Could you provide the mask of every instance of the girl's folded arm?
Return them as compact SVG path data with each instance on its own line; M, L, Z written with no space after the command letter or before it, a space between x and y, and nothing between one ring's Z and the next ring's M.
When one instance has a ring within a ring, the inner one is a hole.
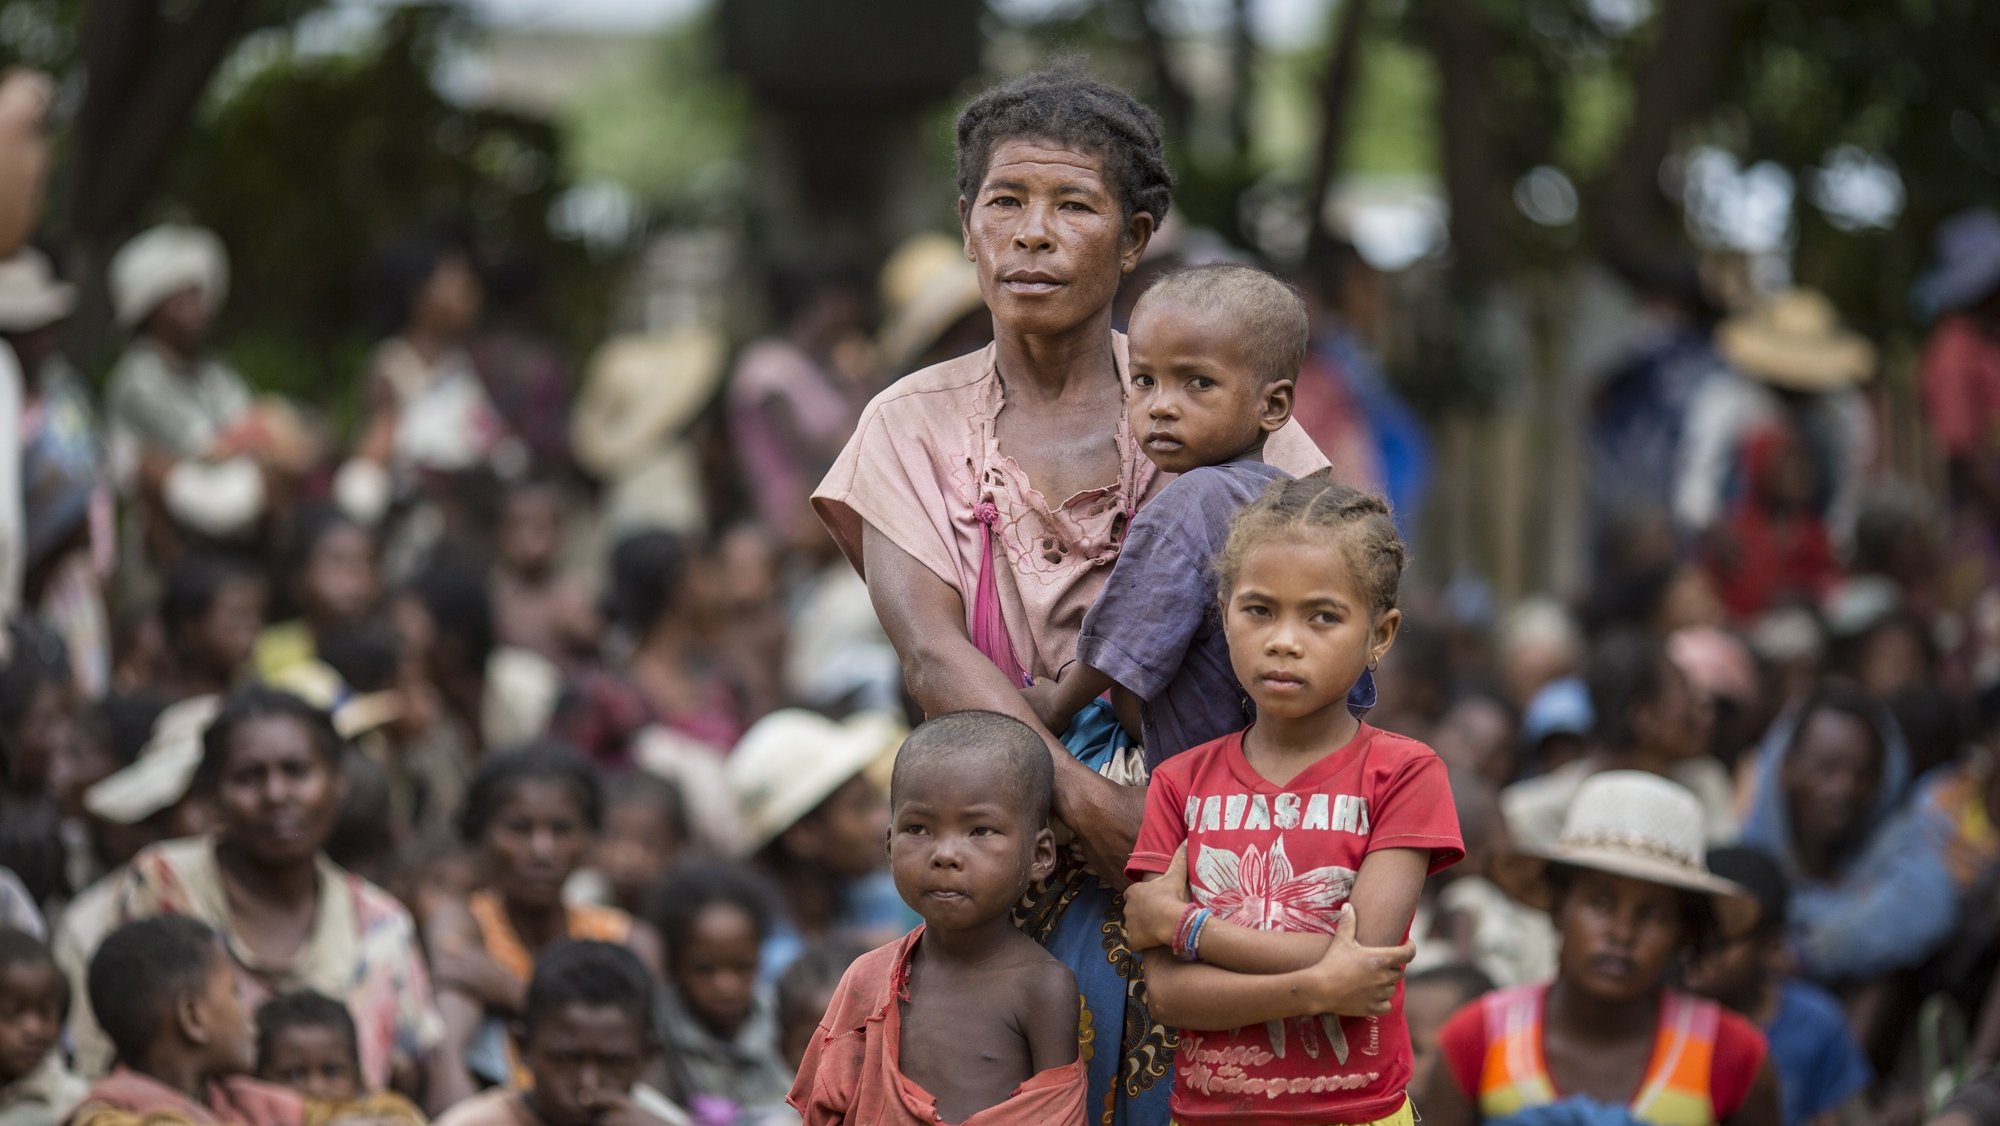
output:
M1350 894L1357 922L1356 942L1365 947L1392 947L1400 944L1410 925L1429 864L1429 850L1394 848L1375 851L1364 858ZM1243 974L1282 974L1311 967L1325 956L1333 939L1317 932L1268 931L1242 926L1211 915L1197 938L1201 962Z

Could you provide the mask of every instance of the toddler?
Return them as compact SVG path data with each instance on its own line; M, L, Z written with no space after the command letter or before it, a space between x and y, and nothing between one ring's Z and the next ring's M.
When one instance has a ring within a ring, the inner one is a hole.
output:
M1238 510L1288 475L1261 460L1264 444L1291 416L1294 381L1306 356L1309 329L1305 306L1295 290L1262 270L1224 263L1168 274L1144 292L1131 314L1129 429L1156 467L1179 476L1133 518L1104 591L1083 622L1076 661L1057 682L1037 684L1024 693L1050 731L1066 731L1077 712L1110 687L1123 725L1141 740L1149 769L1189 748L1244 728L1253 715L1251 701L1233 674L1215 599L1215 579L1210 567ZM1364 708L1373 704L1372 678L1357 685L1356 705Z
M726 1105L729 1120L781 1108L788 1083L777 1057L775 1028L767 996L758 988L760 948L769 928L769 912L760 888L744 871L724 863L689 865L657 888L654 918L667 952L667 984L659 1024L667 1039L683 1097L720 1108Z
M314 1121L347 1126L423 1126L425 1120L419 1110L393 1091L369 1095L363 1090L357 1032L350 1012L344 1004L310 989L275 997L259 1008L256 1015L257 1075L262 1081L290 1088L307 1101Z
M653 991L651 974L637 956L622 946L596 941L564 941L549 949L535 966L518 1032L523 1058L534 1080L528 1090L492 1089L461 1103L437 1120L436 1126L689 1126L688 1114L639 1080L642 1072L660 1050L652 1029Z
M303 1105L295 1093L247 1077L255 1063L250 1020L238 996L235 966L214 930L190 917L163 915L132 922L109 935L91 960L88 975L89 998L99 1023L115 1047L119 1066L91 1087L71 1121L76 1126L91 1126L100 1117L119 1122L122 1115L228 1126L301 1126Z
M925 922L908 936L864 955L846 972L804 1056L789 1100L808 1125L898 1126L952 1122L976 1126L1083 1121L1086 1076L1079 1046L1080 999L1072 972L1011 923L1011 910L1033 882L1049 877L1055 862L1050 820L1053 767L1045 743L1028 725L996 713L969 711L943 715L920 726L901 747L892 775L889 850L897 890Z
M32 935L19 930L0 928L0 1121L10 1126L57 1126L83 1095L84 1085L69 1072L56 1048L71 1002L68 984L48 948Z
M1333 482L1325 472L1276 485L1238 516L1215 567L1231 665L1257 706L1255 725L1169 760L1154 772L1128 876L1142 883L1127 896L1127 923L1133 948L1142 950L1152 1015L1180 1032L1171 1107L1177 1122L1411 1123L1412 1056L1402 1010L1401 971L1413 953L1407 937L1425 878L1463 857L1445 766L1428 746L1360 723L1346 707L1349 690L1392 646L1402 617L1394 605L1405 553L1384 500Z

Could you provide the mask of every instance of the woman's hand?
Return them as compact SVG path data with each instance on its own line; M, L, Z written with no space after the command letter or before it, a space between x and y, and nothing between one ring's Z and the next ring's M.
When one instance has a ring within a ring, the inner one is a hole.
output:
M1167 871L1128 888L1125 894L1124 917L1127 939L1131 950L1170 948L1181 917L1190 901L1186 875L1186 844L1182 843Z
M1403 978L1404 968L1415 955L1415 944L1407 942L1395 947L1362 947L1355 938L1359 926L1351 902L1342 907L1331 947L1309 974L1313 982L1312 1000L1318 1011L1353 1017L1388 1015L1396 988Z
M433 974L439 986L458 990L487 1008L517 1014L523 1008L526 987L482 950L453 943L440 948L433 956Z

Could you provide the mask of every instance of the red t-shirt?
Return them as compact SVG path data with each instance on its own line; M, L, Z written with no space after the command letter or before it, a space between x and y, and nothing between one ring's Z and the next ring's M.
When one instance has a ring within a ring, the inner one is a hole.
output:
M1146 813L1127 872L1134 880L1167 870L1178 847L1187 842L1190 891L1195 899L1237 925L1269 930L1332 933L1364 856L1384 847L1429 849L1433 873L1464 857L1444 764L1428 746L1363 724L1353 739L1281 787L1260 776L1244 757L1241 732L1190 750L1161 764L1149 781ZM1171 1106L1176 1119L1189 1122L1298 1121L1349 1123L1374 1121L1400 1109L1412 1067L1400 985L1388 1016L1364 1018L1323 1016L1222 1032L1182 1031Z
M1710 1097L1716 1119L1723 1122L1740 1110L1767 1055L1766 1039L1748 1020L1724 1008L1715 1025L1715 1040L1708 1071ZM1454 1013L1439 1030L1439 1054L1457 1086L1473 1106L1480 1102L1489 1049L1489 1024L1480 999L1473 1000ZM1658 1060L1649 1065L1649 1079ZM1536 987L1544 996L1547 986ZM1556 1091L1559 1101L1565 1093Z

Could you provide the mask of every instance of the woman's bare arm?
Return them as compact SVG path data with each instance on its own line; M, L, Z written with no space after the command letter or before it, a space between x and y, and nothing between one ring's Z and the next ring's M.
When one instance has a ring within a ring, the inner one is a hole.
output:
M1043 724L1016 687L973 645L966 630L964 601L955 589L870 524L863 523L863 556L870 597L882 626L899 655L910 694L928 715L967 709L989 709L1021 719L1045 739L1055 764L1055 812L1076 835L1092 871L1115 889L1124 886L1123 869L1130 856L1143 813L1145 796L1143 788L1117 786L1077 762Z

